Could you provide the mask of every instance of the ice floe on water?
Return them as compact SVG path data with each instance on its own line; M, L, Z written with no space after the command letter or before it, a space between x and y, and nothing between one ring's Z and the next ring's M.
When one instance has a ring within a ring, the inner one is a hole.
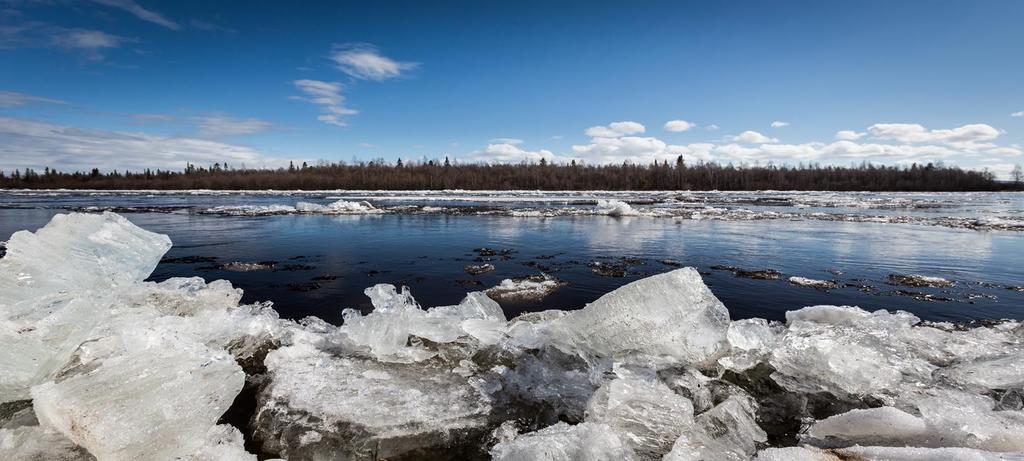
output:
M178 277L158 283L144 281L170 246L168 238L141 229L114 213L58 215L40 231L15 233L0 264L0 459L117 460L255 460L258 456L305 460L338 459L660 460L822 460L1023 459L1024 448L1024 323L1008 320L967 325L925 322L906 312L869 311L847 306L812 306L788 312L784 323L755 319L734 320L692 267L631 282L579 310L528 313L509 320L494 299L501 291L470 293L457 305L423 308L407 288L383 284L366 289L373 311L346 310L340 327L312 317L298 322L280 319L269 304L240 304L241 292L228 282ZM541 290L553 281L542 278L507 282L504 292ZM794 281L814 287L817 280Z
M0 207L21 208L49 207L81 211L192 213L233 216L409 214L505 216L523 218L545 218L584 216L667 218L681 220L761 221L766 220L795 220L927 225L961 229L1011 231L1024 231L1024 195L1017 193L902 193L791 191L472 191L456 190L428 191L208 191L85 191L55 190L49 191L1 190Z

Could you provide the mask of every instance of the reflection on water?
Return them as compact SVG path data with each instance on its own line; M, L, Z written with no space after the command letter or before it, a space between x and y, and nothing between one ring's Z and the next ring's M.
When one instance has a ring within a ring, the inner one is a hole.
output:
M667 258L699 268L708 284L737 318L755 316L780 319L784 311L815 304L847 304L872 309L906 309L928 319L1024 318L1024 293L1006 289L1006 285L1024 285L1024 266L1018 261L1024 253L1024 234L1017 232L983 232L914 225L782 220L760 221L701 221L637 217L567 216L546 219L497 216L392 214L339 216L293 215L256 217L211 216L186 213L132 213L125 216L145 228L170 235L175 244L168 257L215 256L218 263L278 261L278 271L232 272L219 269L216 263L161 263L152 278L199 275L207 279L226 278L246 291L245 301L272 300L282 315L298 318L312 314L338 323L343 307L370 308L362 289L377 283L407 284L420 302L426 306L457 303L466 292L496 285L504 278L535 275L538 264L570 284L540 302L505 304L510 316L525 310L580 307L624 283L672 268L657 261ZM1 209L0 240L16 230L42 227L58 209ZM958 281L951 290L896 287L885 283L889 273L919 273ZM498 270L474 277L464 272L464 266L478 263L473 248L515 249L512 259L490 261ZM872 287L867 292L851 286L827 292L787 284L790 275ZM752 280L711 268L720 264L752 269L772 268L784 273L781 280ZM616 263L626 256L635 258L623 278L598 276L587 265L594 261ZM898 288L951 299L951 301L927 301L891 294Z

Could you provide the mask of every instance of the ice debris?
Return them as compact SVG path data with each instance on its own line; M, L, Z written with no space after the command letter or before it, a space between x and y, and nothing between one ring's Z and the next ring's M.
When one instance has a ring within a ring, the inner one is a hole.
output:
M423 308L406 288L380 284L366 289L373 311L346 310L341 327L311 317L296 323L280 319L269 304L240 305L241 293L227 282L187 278L143 282L169 246L166 237L144 231L115 214L58 216L38 233L15 233L0 266L0 459L154 459L253 461L245 446L257 447L262 457L282 456L292 459L456 459L492 457L501 460L820 460L1023 459L1024 447L1024 324L1007 320L967 326L923 321L908 313L840 306L813 306L786 313L785 323L754 319L733 320L691 267L642 279L608 293L581 310L526 313L510 320L492 298L503 299L500 291L470 293L457 305ZM221 418L240 401L254 410L231 427ZM530 280L541 287L554 282Z
M547 274L541 274L522 278L505 279L498 285L484 291L488 296L499 301L508 300L539 300L546 297L558 289L564 287L568 283Z
M813 279L796 276L791 276L788 280L791 284L823 290L828 290L838 288L838 284L834 281Z

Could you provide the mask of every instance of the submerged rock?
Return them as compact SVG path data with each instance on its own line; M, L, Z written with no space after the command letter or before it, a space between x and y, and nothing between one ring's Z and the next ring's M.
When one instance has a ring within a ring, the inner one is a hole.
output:
M955 282L939 277L926 276L922 275L911 275L891 274L888 276L888 280L891 284L915 287L951 287L955 285Z

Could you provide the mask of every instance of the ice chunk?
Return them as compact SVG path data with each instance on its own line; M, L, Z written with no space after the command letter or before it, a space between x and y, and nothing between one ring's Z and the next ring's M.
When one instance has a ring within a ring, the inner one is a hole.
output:
M777 325L770 325L768 321L759 318L737 320L730 323L726 335L728 341L731 347L731 355L721 358L718 362L726 367L735 371L742 371L748 369L765 360L777 343L780 337L782 328Z
M82 343L68 364L52 381L33 387L32 394L35 410L41 424L57 430L102 460L165 459L190 453L201 447L208 431L229 406L243 386L244 375L234 359L224 351L213 350L171 329L137 328L124 331L119 335Z
M881 407L866 409L856 409L818 421L809 430L806 436L814 445L829 447L844 447L857 444L864 445L900 445L920 440L927 432L926 424L922 419L892 407Z
M955 282L939 277L919 275L914 274L908 275L890 274L888 278L890 283L898 285L917 287L950 287L955 285Z
M354 214L377 213L383 212L383 210L378 209L366 201L361 201L357 202L342 200L337 201L324 205L306 202L297 202L294 209L299 212L306 213L335 214Z
M685 430L693 427L693 405L688 399L675 393L653 376L640 376L630 372L619 370L620 377L607 383L596 392L588 405L586 421L606 424L619 434L642 459L657 459L669 452L673 444Z
M824 290L826 290L838 288L838 286L834 281L813 279L798 276L789 277L788 281L792 284L802 286Z
M611 199L601 199L597 201L597 208L596 213L611 216L634 216L639 214L634 208L627 203L619 200Z
M354 458L373 455L379 458L392 458L415 450L426 456L432 450L451 450L467 445L477 446L477 438L487 431L487 419L492 407L488 396L468 378L444 369L418 364L390 364L348 357L338 357L307 344L280 348L270 353L265 361L271 378L269 385L260 392L255 435L265 450L292 459L321 459Z
M426 310L421 309L406 286L399 292L393 285L381 284L365 290L375 308L374 312L364 316L357 311L349 309L344 312L345 324L338 329L341 344L350 343L358 347L366 348L379 360L394 362L411 362L424 360L436 355L436 348L432 349L419 343L411 344L410 338L422 338L436 344L447 344L466 337L472 337L484 344L494 344L504 337L505 327L504 315L497 303L480 293L469 294L459 305L437 307Z
M929 448L907 447L875 447L871 446L865 447L856 446L848 448L833 450L835 455L833 459L844 460L854 459L872 461L932 461L936 460L959 461L1024 461L1024 453L998 453L966 448Z
M112 293L133 286L148 276L170 244L166 236L145 231L118 215L106 213L102 215L71 214L54 216L48 224L34 233L21 231L14 234L8 244L9 252L0 262L0 344L0 398L0 402L27 398L29 386L47 380L67 359L76 346L86 339L95 326L106 321L113 301Z
M218 425L212 427L206 436L205 443L201 448L192 454L174 459L182 461L257 461L257 457L245 450L243 437L239 430L229 425Z
M990 397L951 390L935 390L933 395L919 400L916 405L928 427L931 446L958 446L1003 452L1024 452L1024 437L1019 436L1024 432L1024 412L1010 410L994 411L995 403Z
M759 452L754 461L842 461L842 459L835 455L812 447L787 447L785 448L768 448Z
M25 426L12 429L0 429L0 459L7 461L92 461L96 460L89 452L75 444L60 433L38 426Z
M572 312L558 321L571 345L606 357L630 352L656 356L663 355L684 363L701 363L713 358L726 348L726 330L729 324L729 315L725 307L704 284L698 272L692 268L683 268L632 282L605 295L581 310Z
M567 282L559 280L547 274L541 274L528 277L511 279L505 279L498 285L484 291L489 297L499 300L540 300L546 297L558 289L567 285Z
M961 362L940 371L940 375L962 386L967 386L984 389L1008 389L1024 387L1024 350L1019 350L1006 354Z
M756 404L748 397L731 396L712 409L695 417L696 426L691 430L685 431L674 444L671 452L665 456L664 461L689 461L693 460L712 461L738 461L750 459L756 451L758 444L766 441L767 435L755 422Z
M607 425L598 423L583 423L576 425L570 425L561 422L540 430L520 435L512 440L499 443L492 448L491 455L495 461L631 461L639 459L619 434Z
M19 306L24 300L37 300L69 291L124 287L140 282L148 276L171 245L169 237L141 229L117 214L107 213L100 214L56 214L47 225L36 232L20 231L13 234L7 244L7 254L0 262L0 307L6 319L39 318L35 304Z

